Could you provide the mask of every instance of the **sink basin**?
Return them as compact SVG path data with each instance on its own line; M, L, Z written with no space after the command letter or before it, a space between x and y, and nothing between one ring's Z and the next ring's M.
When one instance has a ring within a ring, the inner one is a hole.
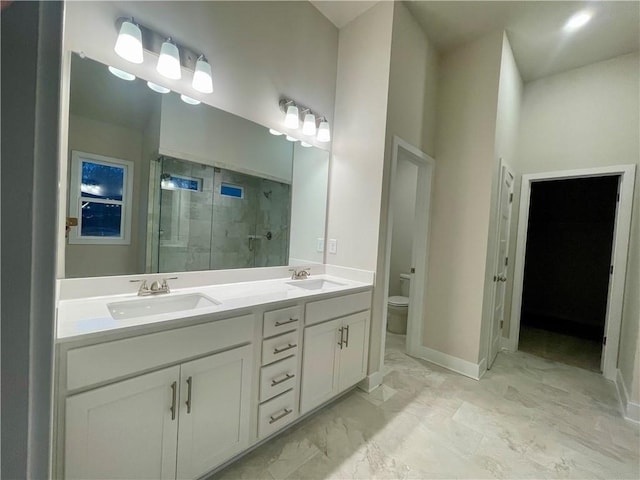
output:
M201 294L196 293L191 294L151 297L143 299L109 303L107 307L111 315L115 319L127 319L146 316L205 308L221 304L219 301Z
M324 279L309 279L305 280L298 280L287 282L290 285L300 288L308 290L318 290L329 289L344 286L345 284L332 281Z

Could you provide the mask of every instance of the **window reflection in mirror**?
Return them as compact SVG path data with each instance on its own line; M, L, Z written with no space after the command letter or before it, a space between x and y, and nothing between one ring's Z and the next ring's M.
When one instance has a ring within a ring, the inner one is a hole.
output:
M67 216L78 218L78 226L71 227L65 250L65 274L66 278L148 273L262 267L304 263L322 263L329 153L314 147L307 148L270 134L267 128L210 106L185 104L176 93L163 94L150 90L144 80L125 81L111 74L105 65L74 54L71 63L68 146L70 160L67 175L69 197L60 203L67 206ZM126 178L121 181L126 200L96 196L94 190L116 188L112 169L126 167ZM92 182L84 182L84 170L91 170Z

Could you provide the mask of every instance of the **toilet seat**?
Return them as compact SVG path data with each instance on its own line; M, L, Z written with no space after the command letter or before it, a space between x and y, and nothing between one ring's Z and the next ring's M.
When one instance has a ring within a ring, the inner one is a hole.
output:
M409 303L409 298L404 296L390 296L388 300L388 305L399 307L408 307Z

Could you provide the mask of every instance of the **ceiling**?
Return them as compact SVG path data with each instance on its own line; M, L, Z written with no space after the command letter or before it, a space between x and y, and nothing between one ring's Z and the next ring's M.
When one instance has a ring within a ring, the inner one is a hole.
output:
M138 79L130 82L121 80L110 73L105 65L73 54L71 68L70 113L84 117L142 131L146 126L151 115L160 102L161 95L150 90L142 80Z
M636 51L640 48L640 2L626 1L468 1L464 2L450 1L409 0L404 2L439 51L446 51L495 30L506 30L523 80L528 81ZM322 13L340 28L377 2L341 1L311 1ZM569 34L563 31L563 26L571 15L584 9L591 9L594 14L590 22L582 28Z

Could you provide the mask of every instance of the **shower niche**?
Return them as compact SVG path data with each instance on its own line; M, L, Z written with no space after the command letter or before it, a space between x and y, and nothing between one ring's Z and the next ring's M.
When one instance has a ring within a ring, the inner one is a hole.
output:
M152 237L148 270L154 272L170 272L280 266L288 264L291 209L291 188L289 184L231 170L164 156L159 158L151 172L149 211L158 213L151 216L148 235Z

